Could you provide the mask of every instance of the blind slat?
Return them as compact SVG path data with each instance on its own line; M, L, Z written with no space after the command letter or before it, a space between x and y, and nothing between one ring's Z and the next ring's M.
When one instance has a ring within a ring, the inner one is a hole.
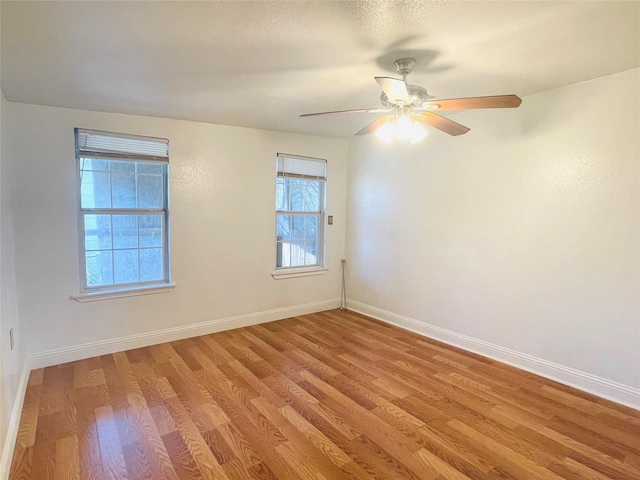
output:
M320 159L302 157L298 157L281 154L278 154L277 159L277 172L278 176L318 179L326 180L326 160Z
M108 153L125 155L130 154L156 161L168 161L168 140L164 139L149 137L142 137L104 132L76 129L77 148L80 154L91 155L102 153Z

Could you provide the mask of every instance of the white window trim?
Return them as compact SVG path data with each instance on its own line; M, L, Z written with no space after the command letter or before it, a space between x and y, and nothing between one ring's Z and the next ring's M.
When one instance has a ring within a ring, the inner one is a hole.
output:
M283 267L271 272L272 277L277 280L292 278L309 276L322 275L326 273L329 269L324 266L314 266L312 267Z
M120 288L106 289L98 291L89 291L81 293L77 295L71 296L71 299L81 303L117 298L162 293L170 291L174 289L176 285L173 283L160 283L155 285L151 285L129 286L125 288Z

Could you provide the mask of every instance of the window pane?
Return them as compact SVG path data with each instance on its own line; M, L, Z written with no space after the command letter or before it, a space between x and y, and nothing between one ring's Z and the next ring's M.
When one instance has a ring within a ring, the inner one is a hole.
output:
M281 177L277 177L276 184L276 210L286 210L286 193L284 179Z
M162 248L153 248L149 249L140 249L140 281L162 280L164 276L163 271L163 265Z
M136 162L137 168L137 173L143 173L163 175L164 173L164 165L160 164L148 162Z
M288 242L277 242L278 250L277 255L278 253L277 263L279 260L279 264L276 266L283 267L288 267L292 266L291 263L291 244Z
M135 162L129 161L114 161L109 161L110 165L110 169L112 172L131 173L135 173Z
M139 208L150 208L159 209L163 208L163 176L142 174L143 175L137 175L137 189Z
M319 181L306 181L304 193L304 201L303 210L311 212L320 212L320 191L321 185Z
M317 250L316 246L317 246L316 242L305 242L304 246L305 256L305 265L314 265L318 263L317 258Z
M113 249L134 248L138 248L138 232L137 215L113 215Z
M277 236L278 240L288 240L290 237L290 222L291 216L287 215L277 215Z
M112 247L111 224L111 215L85 215L84 219L85 251L111 249Z
M318 217L314 215L305 216L305 238L308 242L310 240L317 241L318 225Z
M276 267L292 267L317 264L317 241L318 217L314 215L277 215L278 225L277 252Z
M276 267L282 267L286 265L284 265L283 252L283 243L277 240L276 245Z
M139 215L139 243L140 247L162 247L162 215L158 214L159 215Z
M305 240L305 216L297 215L293 217L291 235L292 240Z
M291 255L291 267L298 266L305 266L305 256L304 243L291 243L289 244Z
M82 171L81 174L81 206L84 208L107 208L111 207L110 187L110 173L102 172Z
M138 249L130 249L128 250L113 250L114 270L114 283L129 283L138 282Z
M113 274L112 253L109 249L108 251L95 251L86 253L86 276L87 286L91 287L98 286L109 285L113 284Z
M111 175L112 187L112 202L113 208L136 208L136 189L135 174L130 174L114 173Z
M103 160L87 158L81 158L81 169L85 170L100 171L109 171L109 160Z
M290 205L289 209L293 211L304 211L304 196L305 182L304 180L290 179L286 179L289 184Z

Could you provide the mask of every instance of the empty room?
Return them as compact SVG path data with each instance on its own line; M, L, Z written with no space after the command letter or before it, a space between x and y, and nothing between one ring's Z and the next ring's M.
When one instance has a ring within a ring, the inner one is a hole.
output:
M640 480L640 1L462 1L450 0L286 1L0 1L0 480L269 480L547 480Z

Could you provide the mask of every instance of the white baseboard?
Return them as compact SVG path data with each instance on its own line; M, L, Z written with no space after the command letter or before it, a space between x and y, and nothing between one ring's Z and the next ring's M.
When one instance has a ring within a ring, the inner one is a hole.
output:
M31 371L30 358L27 356L24 361L20 378L17 389L16 396L8 423L7 431L0 459L0 480L4 480L8 479L9 475L18 432L19 424L25 397L30 371Z
M640 410L640 389L635 388L526 354L429 324L356 301L348 300L348 309L442 342L513 366L575 388L635 409Z
M340 298L281 308L260 312L213 320L196 324L187 325L107 340L94 342L37 353L29 355L31 368L35 369L136 348L188 338L277 320L338 308L340 304Z

